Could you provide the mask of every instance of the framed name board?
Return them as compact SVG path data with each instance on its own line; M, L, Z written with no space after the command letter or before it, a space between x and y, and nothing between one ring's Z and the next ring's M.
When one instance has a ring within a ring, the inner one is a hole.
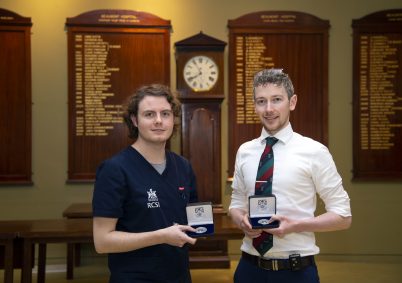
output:
M353 180L402 180L402 164L401 160L402 152L402 65L402 9L380 11L352 21L353 33L353 157Z
M296 110L292 112L290 118L293 129L297 132L321 142L327 145L328 135L327 131L328 115L328 38L329 22L305 13L286 11L263 11L245 15L228 22L229 32L229 139L229 152L228 156L229 164L229 177L233 175L236 152L238 148L242 143L260 136L262 127L259 119L254 110L253 98L253 78L255 73L265 68L277 68L282 69L291 77L298 99Z
M68 182L93 182L97 166L104 160L121 150L132 142L128 137L128 132L122 118L122 106L127 98L141 85L153 83L170 84L170 35L171 27L170 22L148 13L125 10L95 10L67 19L68 48L69 116L69 135Z
M23 17L13 12L4 9L0 9L0 122L0 135L1 139L0 152L0 184L8 185L12 184L21 185L32 185L31 159L31 138L31 107L32 103L31 98L31 49L30 36L32 23L30 18Z

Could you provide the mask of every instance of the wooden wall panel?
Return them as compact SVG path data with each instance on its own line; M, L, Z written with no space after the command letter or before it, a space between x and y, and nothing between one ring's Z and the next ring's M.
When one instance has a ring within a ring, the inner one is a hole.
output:
M229 32L229 133L228 177L233 176L235 158L238 147L243 143L260 135L262 126L254 111L252 96L253 75L264 68L276 68L283 69L292 79L298 99L296 110L291 113L291 121L293 129L301 134L327 144L328 139L328 36L329 22L301 12L263 11L245 15L228 22Z
M402 30L402 9L379 11L353 21L352 25L354 30L353 35L353 122L353 180L402 180L402 163L400 159L402 155Z
M122 106L127 98L141 85L153 83L170 84L170 21L164 20L148 13L125 10L97 10L81 14L76 17L67 19L69 70L69 151L68 182L93 182L97 166L104 160L121 150L132 142L127 136L128 132L122 118Z
M194 170L197 178L198 194L199 201L211 201L215 206L222 207L220 186L221 176L221 147L220 149L221 141L220 132L221 126L220 115L220 104L223 100L223 96L212 96L211 94L210 99L195 97L182 97L183 107L182 116L183 120L182 131L182 154L191 161Z
M4 9L0 9L0 135L1 139L0 154L0 184L32 184L31 175L31 126L31 60L30 33L32 24L30 18L23 17L13 12Z

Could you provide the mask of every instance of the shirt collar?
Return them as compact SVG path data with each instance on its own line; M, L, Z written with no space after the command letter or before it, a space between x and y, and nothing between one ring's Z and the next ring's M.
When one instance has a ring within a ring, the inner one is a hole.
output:
M291 125L290 122L289 122L287 126L276 133L273 137L277 138L277 139L285 144L290 140L293 134L293 130ZM262 128L261 136L258 139L260 143L265 144L265 140L266 138L272 136L268 134L268 132L264 129L266 128Z

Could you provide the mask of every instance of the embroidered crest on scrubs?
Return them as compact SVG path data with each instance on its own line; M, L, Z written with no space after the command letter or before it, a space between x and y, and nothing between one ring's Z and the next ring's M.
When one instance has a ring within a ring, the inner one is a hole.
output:
M160 206L157 195L156 196L156 191L153 191L151 187L149 191L147 191L148 196L148 200L147 207L150 208L156 208L160 207Z

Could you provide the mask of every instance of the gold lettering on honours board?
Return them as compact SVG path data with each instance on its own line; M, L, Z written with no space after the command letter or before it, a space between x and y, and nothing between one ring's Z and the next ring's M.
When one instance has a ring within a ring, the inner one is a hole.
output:
M395 142L396 136L402 126L402 124L399 119L399 112L402 108L398 104L402 99L397 92L396 80L399 67L397 56L402 44L402 40L391 36L379 35L365 35L360 38L360 129L361 142L360 147L363 150L388 150L395 146Z
M261 15L261 18L262 22L267 23L294 23L296 20L297 16L295 15L286 14L284 15Z
M0 16L0 20L14 20L14 17L10 16Z
M115 125L123 123L121 116L122 106L119 104L115 104L108 101L108 98L116 96L112 89L112 83L111 78L113 74L120 72L120 67L116 66L109 66L107 59L109 53L121 48L121 44L112 44L107 41L100 35L87 35L76 35L75 40L75 71L76 101L75 99L76 113L76 136L108 136L110 131L114 129Z
M386 16L389 22L390 21L402 21L402 13L389 13L387 14L386 15Z
M98 22L107 23L138 23L141 21L134 15L128 15L110 14L102 14L98 20Z

